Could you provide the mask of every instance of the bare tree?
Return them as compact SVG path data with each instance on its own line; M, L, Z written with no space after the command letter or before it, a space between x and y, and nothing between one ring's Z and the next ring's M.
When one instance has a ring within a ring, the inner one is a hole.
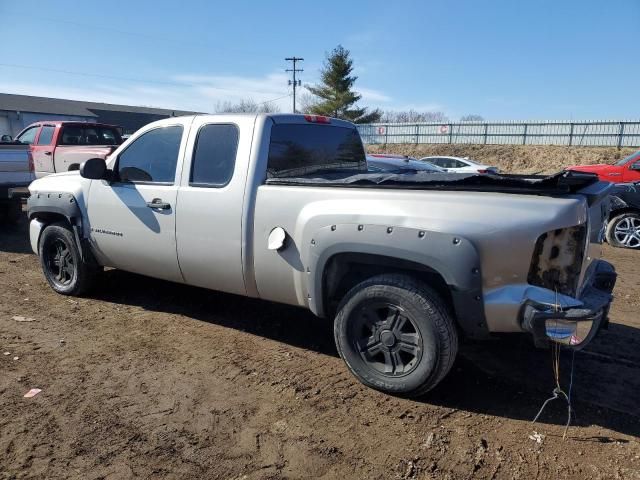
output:
M437 111L433 112L419 112L412 109L406 111L385 111L380 121L388 123L417 123L421 122L432 123L445 123L449 121L449 118L442 112Z
M297 98L297 110L299 113L310 114L312 109L319 100L317 97L309 92L305 92L298 95Z
M469 114L461 116L460 119L461 122L484 122L485 120L483 116L476 114Z
M216 104L215 111L218 113L276 113L280 112L280 108L276 105L270 102L265 102L259 103L250 98L248 99L241 99L238 103L233 103L229 101L219 102Z

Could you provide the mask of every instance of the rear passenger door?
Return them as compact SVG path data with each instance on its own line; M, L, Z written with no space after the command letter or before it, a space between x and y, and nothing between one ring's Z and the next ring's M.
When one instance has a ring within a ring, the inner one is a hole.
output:
M176 217L176 234L178 258L182 274L186 283L216 290L239 294L245 294L242 254L244 240L246 236L243 232L243 208L255 117L239 116L230 116L219 122L211 117L195 117L187 146L180 190L178 194Z

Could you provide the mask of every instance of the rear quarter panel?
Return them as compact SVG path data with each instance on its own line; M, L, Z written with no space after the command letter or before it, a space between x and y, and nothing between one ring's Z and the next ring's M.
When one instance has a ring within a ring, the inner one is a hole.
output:
M413 253L412 261L419 261L439 272L449 284L457 282L461 271L471 271L476 265L465 264L468 255L459 255L460 265L447 260L456 258L442 252L443 244L429 239L448 235L469 242L479 257L482 277L482 290L485 295L506 285L518 284L525 288L535 242L543 232L584 223L588 217L584 199L471 192L389 190L350 188L276 186L264 185L258 188L254 236L255 276L260 297L271 300L319 309L308 301L313 298L315 286L322 278L322 266L315 261L323 255L312 254L312 241L334 225L351 225L354 237L349 245L341 240L344 248L367 252L372 243L385 247L389 255L407 259L407 252ZM283 227L290 237L290 244L282 253L267 250L267 241L270 231L277 226ZM401 237L386 233L389 227L427 232L421 247L406 245ZM357 225L376 228L381 239L376 240L357 236ZM489 325L491 330L520 330L514 315L509 325ZM313 245L314 249L340 251L328 240Z

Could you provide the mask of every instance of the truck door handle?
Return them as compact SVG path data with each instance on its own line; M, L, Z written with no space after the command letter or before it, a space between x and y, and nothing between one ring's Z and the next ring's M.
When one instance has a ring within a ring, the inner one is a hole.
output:
M146 204L149 208L163 210L167 210L171 207L169 203L164 202L159 198L154 198L151 202L147 202Z
M48 156L51 156L52 154L52 152L50 151L45 151L44 154Z

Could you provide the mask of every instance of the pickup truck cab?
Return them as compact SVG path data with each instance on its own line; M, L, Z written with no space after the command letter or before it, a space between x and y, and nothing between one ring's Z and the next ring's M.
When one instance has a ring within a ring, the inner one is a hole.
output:
M484 339L496 332L526 332L541 346L553 341L581 348L605 325L616 275L612 266L598 258L611 185L586 174L564 173L546 178L524 178L433 172L368 172L363 145L354 124L328 117L275 114L181 116L153 123L136 132L107 159L89 159L76 171L53 175L32 182L29 209L31 246L40 258L44 276L55 291L69 296L86 293L103 265L167 280L302 307L333 321L337 349L351 371L366 385L389 392L418 396L434 387L448 373L456 356L459 335Z
M615 164L601 164L576 166L568 167L567 170L586 172L596 174L601 180L616 183L623 183L636 182L640 181L640 150L616 162Z
M34 169L36 178L55 173L77 169L82 162L88 159L97 157L105 158L117 148L122 142L117 126L93 123L58 121L45 121L32 124L19 133L16 138L16 142L29 145L34 164Z

